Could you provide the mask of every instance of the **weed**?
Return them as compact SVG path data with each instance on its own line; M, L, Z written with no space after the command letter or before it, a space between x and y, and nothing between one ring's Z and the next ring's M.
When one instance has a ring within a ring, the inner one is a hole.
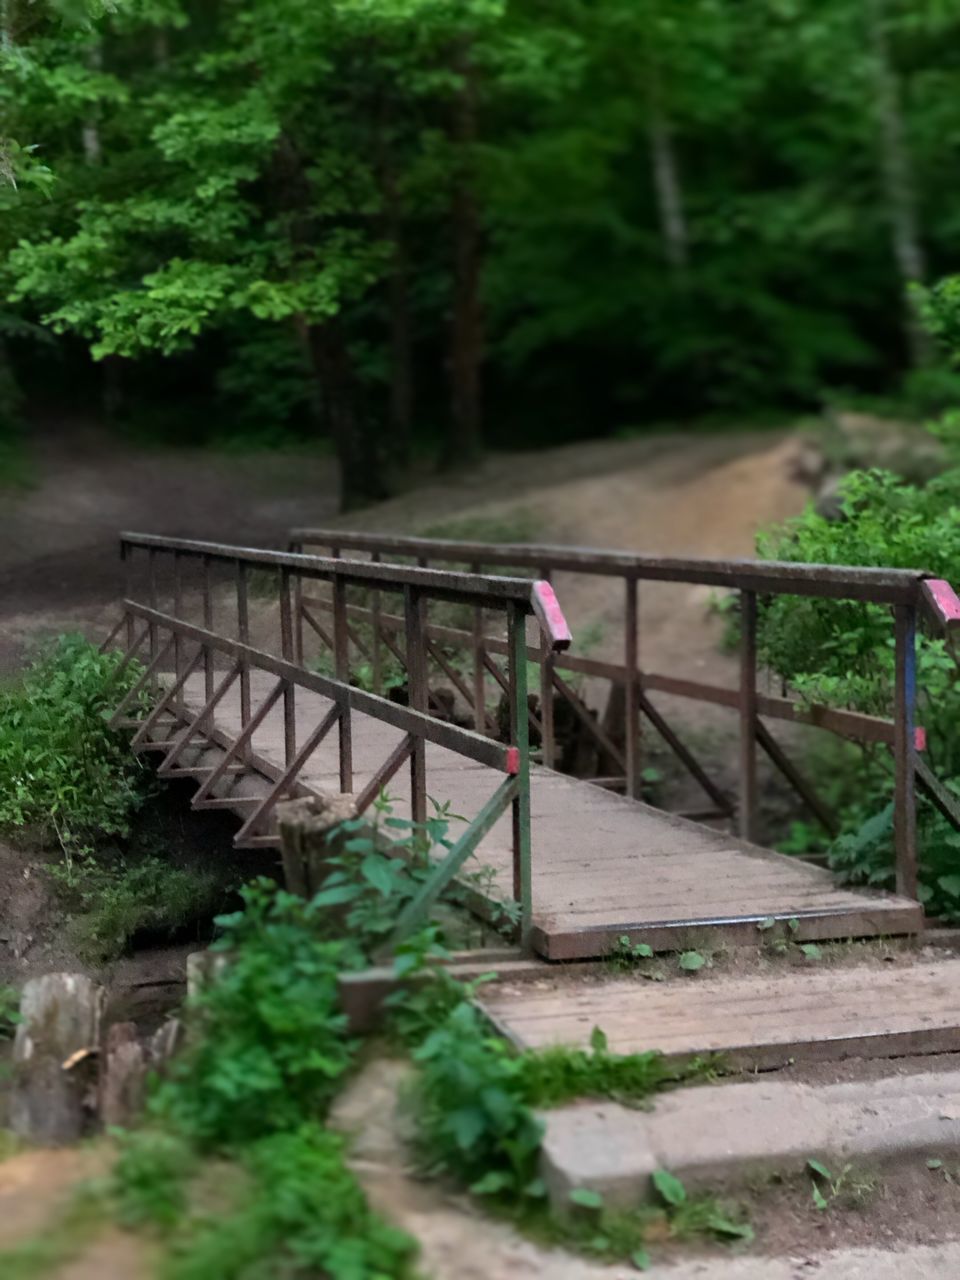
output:
M68 862L51 868L51 873L75 913L68 926L71 939L79 954L92 963L102 963L120 956L136 933L147 930L172 934L192 921L207 917L216 909L223 892L213 873L176 867L156 856L148 856L136 862L111 864L90 853L78 855Z
M20 996L15 988L5 985L0 985L0 1041L12 1038L19 1019L19 1010Z
M380 1220L369 1208L361 1190L344 1161L342 1140L313 1123L304 1123L291 1131L265 1136L243 1151L242 1161L252 1175L249 1193L234 1211L222 1217L187 1223L177 1237L161 1272L162 1280L244 1280L253 1276L332 1276L346 1280L401 1279L412 1275L416 1246L409 1236Z
M607 955L607 963L616 971L629 971L635 969L645 961L652 958L654 953L652 947L648 944L641 942L632 943L628 935L622 935L617 938L615 946Z
M339 1005L336 982L338 970L356 961L349 944L324 937L324 912L315 904L277 889L272 882L260 878L242 891L244 910L218 920L223 933L215 948L231 953L231 960L216 983L209 984L194 1000L188 1014L198 1032L152 1100L154 1115L167 1118L203 1146L228 1146L259 1139L266 1134L293 1129L306 1118L321 1116L353 1059L353 1047L346 1037L346 1022Z
M678 960L678 965L680 970L685 973L694 973L698 972L703 968L709 964L708 959L701 952L694 950L690 950L681 953Z
M125 1227L136 1228L148 1225L169 1229L178 1222L184 1213L187 1205L187 1184L195 1168L195 1158L189 1143L177 1134L151 1127L129 1133L117 1132L118 1154L110 1180L110 1190L113 1196L118 1219Z
M119 654L102 654L81 636L65 636L41 652L18 683L0 692L0 828L31 828L43 838L55 837L68 860L102 838L127 834L132 816L146 795L146 773L120 733L108 729L105 716L139 673L134 667L116 679Z
M768 916L757 924L757 929L763 935L765 948L775 955L786 955L796 948L808 961L816 961L822 959L823 952L816 943L798 943L795 938L800 926L799 918L791 918L784 922Z
M835 1205L848 1208L861 1208L878 1190L881 1180L875 1175L856 1170L852 1163L845 1164L836 1174L819 1160L811 1159L806 1163L811 1176L811 1196L814 1206L822 1212Z

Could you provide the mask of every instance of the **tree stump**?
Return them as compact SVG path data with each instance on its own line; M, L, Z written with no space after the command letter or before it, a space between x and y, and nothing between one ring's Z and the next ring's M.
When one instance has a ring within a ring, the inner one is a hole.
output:
M348 835L336 835L330 840L330 832L343 822L357 817L354 795L343 793L327 796L302 798L279 805L277 810L286 885L289 892L310 898L317 892L326 876L328 859L341 853Z
M96 1104L96 1070L101 1021L105 1000L105 990L86 976L72 974L50 974L27 982L23 990L13 1052L13 1089L11 1103L11 1129L20 1137L38 1145L55 1146L77 1141L89 1127Z
M146 1079L149 1063L145 1046L140 1042L134 1022L114 1023L109 1029L101 1056L99 1086L99 1118L105 1129L113 1126L128 1127L143 1111L146 1093Z

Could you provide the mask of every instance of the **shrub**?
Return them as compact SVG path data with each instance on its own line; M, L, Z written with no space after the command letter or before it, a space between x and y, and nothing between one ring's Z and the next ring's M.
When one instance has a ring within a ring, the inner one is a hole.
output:
M257 1140L267 1134L294 1129L306 1119L321 1116L353 1059L353 1046L346 1038L346 1021L339 1008L336 973L353 958L348 944L323 938L322 910L260 878L242 891L244 910L218 920L223 932L215 947L232 955L222 975L194 999L189 1012L197 1031L188 1050L175 1062L172 1075L155 1097L155 1108L204 1146L229 1146Z
M110 836L126 835L132 816L144 800L146 773L121 734L108 728L105 717L120 696L135 681L137 672L128 670L118 679L114 679L120 655L100 652L81 636L64 636L43 650L17 684L0 692L0 828L32 828L43 840L54 836L68 857Z
M882 471L853 472L842 484L842 519L831 522L809 508L802 516L758 537L759 554L787 561L913 568L956 579L960 553L960 413L948 417L939 429L952 465L923 487ZM763 662L804 698L887 717L892 713L894 683L893 623L888 607L856 602L782 596L762 602L758 645ZM831 864L852 880L891 887L893 880L891 828L892 761L883 747L866 747L858 758L831 748L814 770L824 776L841 813L844 832L830 851ZM926 727L930 763L950 788L960 791L960 671L942 636L920 635L918 642L918 721ZM960 919L960 836L925 802L920 808L922 898L937 915Z

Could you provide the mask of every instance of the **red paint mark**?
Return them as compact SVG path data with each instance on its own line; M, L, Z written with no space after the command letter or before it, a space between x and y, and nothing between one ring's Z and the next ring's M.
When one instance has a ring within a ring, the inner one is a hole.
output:
M536 611L547 631L554 649L567 649L572 641L572 636L552 585L544 580L539 580L534 583L533 590Z
M960 623L960 600L947 580L927 579L924 584L926 590L944 625Z
M926 731L924 727L916 726L914 730L914 744L916 752L922 752L926 751L927 741Z
M511 775L518 775L520 768L520 754L518 746L507 747L505 764L506 772Z

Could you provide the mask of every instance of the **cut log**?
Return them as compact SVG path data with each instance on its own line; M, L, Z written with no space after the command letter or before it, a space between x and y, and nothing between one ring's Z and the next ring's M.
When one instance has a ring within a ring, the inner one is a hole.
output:
M17 1136L37 1145L55 1146L77 1141L90 1127L96 1103L96 1067L100 1041L100 1028L106 991L86 976L74 974L50 974L27 982L23 991L13 1053L13 1087L11 1103L11 1128Z
M130 1022L114 1024L109 1028L101 1055L99 1087L99 1116L104 1128L115 1126L126 1127L138 1118L143 1109L146 1092L146 1080L149 1064L145 1047L138 1038L136 1026Z
M326 876L328 859L341 853L348 834L331 834L342 823L357 817L355 798L352 794L343 793L325 796L307 797L287 802L278 806L277 810L286 885L289 892L311 898L318 890Z

